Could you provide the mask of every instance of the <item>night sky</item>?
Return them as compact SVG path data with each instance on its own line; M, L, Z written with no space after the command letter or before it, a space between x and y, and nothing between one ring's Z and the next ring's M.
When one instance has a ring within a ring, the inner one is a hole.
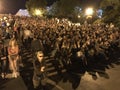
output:
M0 13L9 13L14 14L20 9L25 9L25 4L27 0L0 0ZM83 2L84 3L86 4L84 5L88 5L88 3L91 4L95 4L99 2L101 0L82 0ZM46 0L48 1L48 5L51 5L54 1L58 1L56 0ZM70 0L68 0L68 1L69 1ZM80 1L81 1L81 0L80 0Z
M0 0L0 13L12 13L13 14L17 12L20 8L23 9L25 8L25 4L26 0Z

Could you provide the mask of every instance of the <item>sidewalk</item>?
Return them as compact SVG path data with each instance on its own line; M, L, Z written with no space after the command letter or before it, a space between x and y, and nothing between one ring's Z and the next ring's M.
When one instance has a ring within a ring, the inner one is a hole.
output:
M0 90L28 90L25 84L24 83L23 79L21 78L23 77L19 77L15 79L10 78L12 79L0 80Z
M91 72L91 73L95 73L91 75L89 72L86 71L84 74L84 75L79 74L81 75L66 74L65 80L63 79L60 81L59 81L58 85L62 87L63 88L65 89L63 90L120 90L120 62L119 65L113 64L113 67L110 66L110 68L105 70L105 73L101 73L95 72L97 73ZM53 90L57 90L58 89L54 87Z

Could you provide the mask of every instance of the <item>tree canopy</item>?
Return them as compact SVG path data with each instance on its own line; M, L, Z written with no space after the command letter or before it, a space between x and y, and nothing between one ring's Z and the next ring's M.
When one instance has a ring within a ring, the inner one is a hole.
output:
M33 12L37 9L41 9L42 11L46 10L47 3L46 0L30 0L26 2L26 7L31 15L32 15L36 14Z
M56 1L51 7L52 7L51 11L53 12L55 16L68 17L74 15L75 7L80 5L80 1L78 0L68 0L70 1L64 0L58 0L60 1Z
M56 2L55 2L51 5L51 9L50 10L52 16L63 17L71 17L73 18L77 17L77 16L79 12L80 11L76 12L76 7L83 7L83 0L56 0ZM110 22L120 25L120 0L101 0L100 7L101 9L102 7L103 12L103 16L101 20L104 22L108 23L112 23ZM36 9L38 10L40 10L45 13L46 12L46 8L48 4L47 1L48 0L28 0L26 4L26 6L31 15L35 15L35 11ZM40 13L42 12L38 11L36 14L39 13Z
M107 23L111 23L111 22L115 24L120 26L120 12L119 14L120 10L120 0L102 0L100 6L104 11L102 21Z

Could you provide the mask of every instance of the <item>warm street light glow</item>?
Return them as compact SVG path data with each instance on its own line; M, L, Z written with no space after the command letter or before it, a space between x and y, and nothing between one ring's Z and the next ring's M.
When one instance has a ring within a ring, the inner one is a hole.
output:
M6 17L2 18L5 20L8 18Z
M35 11L35 15L39 16L43 16L41 15L43 14L41 10L37 9Z
M93 17L90 15L89 14L86 18L86 19L91 18Z
M82 16L78 15L78 19L79 18Z
M89 16L89 15L93 15L93 8L87 8L85 12L85 14Z

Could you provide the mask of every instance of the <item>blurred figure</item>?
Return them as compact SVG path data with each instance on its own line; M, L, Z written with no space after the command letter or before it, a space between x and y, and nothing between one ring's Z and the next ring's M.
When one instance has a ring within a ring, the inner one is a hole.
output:
M42 43L41 40L37 39L37 35L36 37L35 35L31 43L31 49L33 53L36 53L38 50L43 51L44 51L44 48Z
M42 51L38 51L36 54L36 58L33 63L34 71L33 80L33 84L35 89L38 88L41 83L41 80L45 77L44 74L45 76L44 70L45 72L45 62L43 56L44 55Z
M47 77L46 70L46 66L43 52L42 51L38 51L37 53L36 51L36 58L33 63L34 70L33 81L33 85L35 90L48 90L46 86L45 88L45 86L47 83L52 85L58 88L58 90L65 90L63 89L59 86L52 80L48 78Z
M9 41L8 52L9 64L10 68L12 71L12 77L17 78L19 75L19 67L18 63L19 57L19 47L17 42L15 38L13 38Z

